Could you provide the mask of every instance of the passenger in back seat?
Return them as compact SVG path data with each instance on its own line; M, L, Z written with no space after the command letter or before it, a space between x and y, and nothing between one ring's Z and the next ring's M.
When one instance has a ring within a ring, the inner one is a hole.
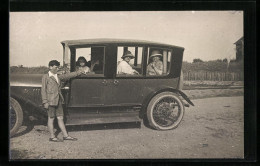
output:
M122 57L120 58L124 59L118 63L117 70L117 74L122 74L133 75L137 75L140 74L129 65L130 60L134 58L134 57L130 51L126 51Z
M147 75L162 75L163 69L163 64L161 60L159 59L163 56L162 55L158 50L154 50L156 51L153 51L150 57L150 60L152 60L152 62L148 64L147 69Z

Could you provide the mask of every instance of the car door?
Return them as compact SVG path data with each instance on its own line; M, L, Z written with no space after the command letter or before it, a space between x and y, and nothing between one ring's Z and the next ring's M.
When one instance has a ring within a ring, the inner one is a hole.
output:
M79 123L83 124L91 118L92 118L89 114L93 113L93 114L97 113L96 108L104 107L105 97L107 83L106 85L105 61L104 63L105 55L105 46L94 46L92 47L87 47L76 49L71 51L71 56L73 60L71 62L78 65L77 60L80 57L84 57L86 60L90 70L93 70L89 73L83 74L75 78L71 79L70 84L70 89L68 105L68 124L75 124ZM77 69L76 67L72 67L72 71Z
M129 62L129 64L132 68L134 70L138 71L138 75L131 74L127 75L123 74L118 74L118 70L114 71L112 79L107 80L108 87L110 88L112 92L106 96L106 105L119 106L139 106L141 105L140 98L142 96L141 92L143 80L143 69L142 65L143 57L143 47L131 46L118 46L116 52L117 57L116 61L115 66L116 69L123 59L121 58L125 51L129 51L133 54L134 58Z
M71 84L69 102L69 107L89 107L102 106L104 102L104 98L102 94L103 94L104 88L104 79L102 78L94 78L86 77L82 78L78 77L80 78L75 78L71 80Z
M142 84L143 80L137 77L133 78L121 78L119 77L112 80L111 79L110 86L112 90L112 101L110 98L110 103L106 103L115 106L140 106L141 104L140 100L138 99L142 96L141 92Z

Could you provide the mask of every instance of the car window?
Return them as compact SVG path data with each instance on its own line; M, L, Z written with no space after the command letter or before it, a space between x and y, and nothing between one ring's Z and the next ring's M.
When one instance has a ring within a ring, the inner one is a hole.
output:
M158 77L167 75L169 74L172 54L170 50L158 48L154 48L150 47L148 50L147 64L146 71L146 76Z
M142 63L143 59L143 47L129 47L123 46L117 48L117 72L116 76L119 77L131 77L142 76L143 74L143 67Z
M81 69L83 68L85 72L86 70L86 74L85 76L89 77L104 76L104 54L105 49L104 47L100 47L95 46L95 47L78 48L76 49L75 64L75 68L77 71L80 67ZM82 76L84 76L83 74ZM86 63L83 63L84 62Z

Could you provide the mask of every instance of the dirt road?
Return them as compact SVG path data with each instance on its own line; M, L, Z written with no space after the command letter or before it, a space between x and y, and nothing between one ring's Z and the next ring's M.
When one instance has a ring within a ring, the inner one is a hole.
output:
M69 134L78 138L79 140L75 142L68 142L54 143L48 141L49 135L46 125L35 125L31 131L27 133L10 139L11 158L14 159L153 159L162 158L166 159L193 158L243 158L244 144L244 127L243 96L235 97L218 97L193 100L195 107L186 108L184 118L180 125L176 129L168 131L157 131L146 127L142 124L138 124L109 126L89 126L81 128L77 127L68 128ZM58 137L63 137L60 133Z

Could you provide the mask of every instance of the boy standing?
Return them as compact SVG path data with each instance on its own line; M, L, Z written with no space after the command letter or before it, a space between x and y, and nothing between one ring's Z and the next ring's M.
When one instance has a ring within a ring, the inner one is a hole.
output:
M77 76L84 72L84 71L80 70L76 72L72 72L67 74L61 75L58 76L57 74L60 64L57 60L53 60L49 62L49 72L42 77L42 86L41 90L42 102L44 106L45 109L48 109L48 128L51 135L49 141L55 142L59 142L63 141L59 139L54 135L53 123L54 125L54 118L57 117L58 123L58 125L61 130L63 134L63 140L67 140L76 141L77 139L70 136L68 134L65 127L63 119L64 116L62 104L64 103L64 99L61 92L61 81L65 81L69 79Z

